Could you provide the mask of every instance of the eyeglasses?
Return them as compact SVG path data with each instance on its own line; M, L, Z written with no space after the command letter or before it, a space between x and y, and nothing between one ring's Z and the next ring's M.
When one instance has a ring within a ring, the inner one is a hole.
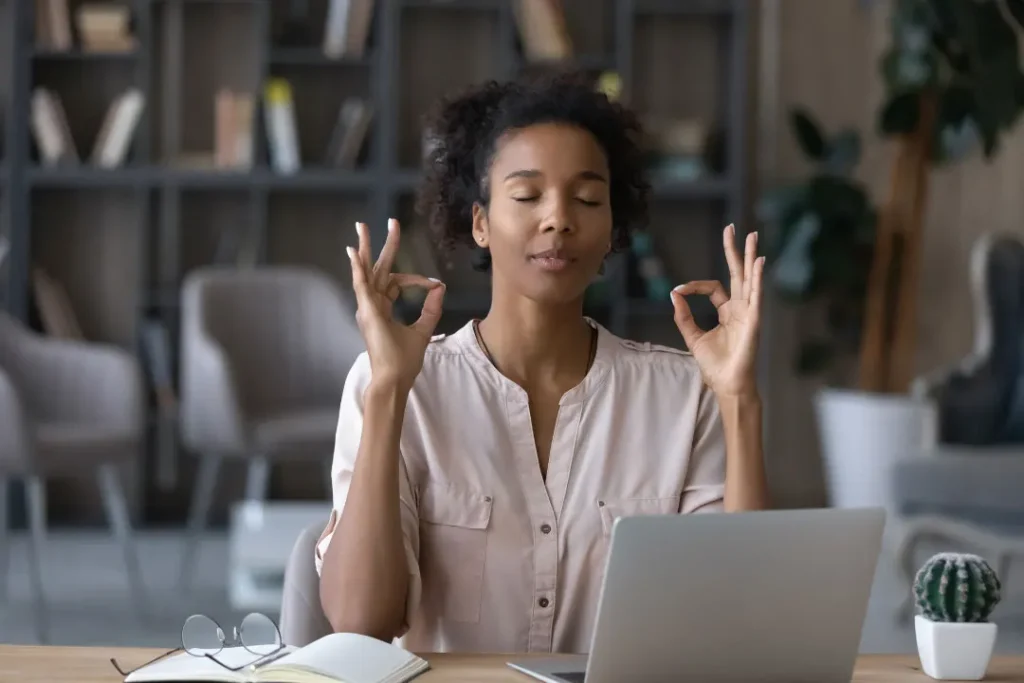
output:
M240 625L232 628L233 639L228 641L222 628L214 619L201 614L192 615L184 623L181 633L181 646L168 651L134 669L126 671L111 657L111 663L120 674L125 676L176 653L185 652L193 656L208 658L229 671L236 671L265 663L267 659L285 649L278 626L271 617L258 613L250 613L242 621ZM232 656L229 664L216 657L226 647L236 647L239 645L257 658L236 665L237 656Z

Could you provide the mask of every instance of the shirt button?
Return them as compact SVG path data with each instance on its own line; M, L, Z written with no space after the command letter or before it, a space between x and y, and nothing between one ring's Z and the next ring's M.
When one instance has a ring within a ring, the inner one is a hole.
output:
M551 531L551 527L549 524L545 523L541 525L540 529L543 534L549 534Z
M539 599L538 604L541 608L547 608L550 604L548 599L543 597Z

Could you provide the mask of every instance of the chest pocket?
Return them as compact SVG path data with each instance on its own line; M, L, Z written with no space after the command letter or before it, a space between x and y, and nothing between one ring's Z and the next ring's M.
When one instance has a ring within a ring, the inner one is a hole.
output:
M666 497L646 497L609 499L602 499L597 502L598 509L601 519L602 529L605 537L609 537L616 518L626 516L679 514L681 493Z
M440 485L432 485L423 489L420 500L420 567L423 584L423 600L428 611L449 620L463 622L479 622L483 591L488 537L493 503L491 497L481 492Z

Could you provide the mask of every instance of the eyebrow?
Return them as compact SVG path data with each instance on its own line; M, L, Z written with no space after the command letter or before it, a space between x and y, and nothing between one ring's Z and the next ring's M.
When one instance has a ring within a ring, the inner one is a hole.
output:
M510 173L503 179L507 181L514 178L535 178L542 175L541 171L534 169L522 169ZM599 173L592 171L583 171L577 175L583 179L598 181L607 183L607 179Z

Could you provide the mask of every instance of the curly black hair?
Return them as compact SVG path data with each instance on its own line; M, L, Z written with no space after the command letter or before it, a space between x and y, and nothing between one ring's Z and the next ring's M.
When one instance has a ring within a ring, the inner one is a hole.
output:
M578 126L592 133L605 152L610 170L610 204L613 218L612 249L618 251L628 248L632 231L646 224L649 183L646 177L641 140L643 132L637 116L596 89L582 73L562 72L540 78L527 78L506 82L488 81L441 100L426 121L426 130L430 132L431 148L425 159L425 181L417 193L416 210L443 247L450 250L461 244L477 250L474 268L485 271L490 269L490 253L476 245L472 237L472 213L474 202L487 208L489 199L488 173L498 139L507 131L541 123L565 123Z

